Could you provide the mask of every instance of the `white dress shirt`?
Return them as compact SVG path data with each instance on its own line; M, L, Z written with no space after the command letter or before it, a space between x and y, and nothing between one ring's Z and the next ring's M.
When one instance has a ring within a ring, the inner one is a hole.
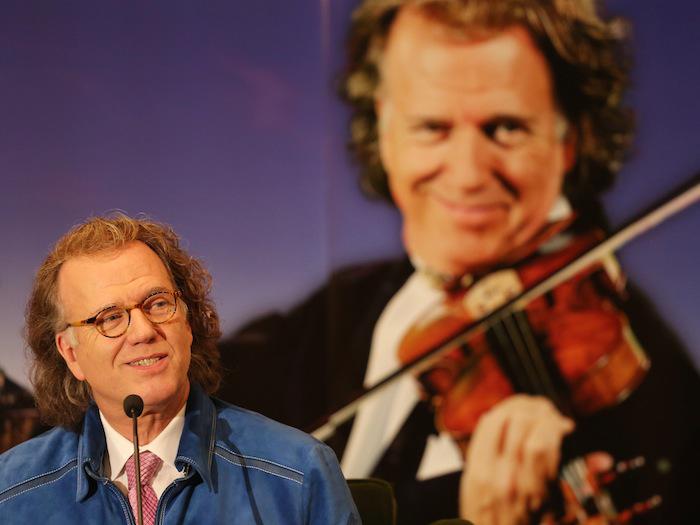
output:
M154 440L147 444L139 447L140 452L150 451L158 456L162 461L152 480L151 484L158 498L175 479L181 478L184 474L175 468L175 461L185 420L185 403L177 414ZM100 410L100 416L105 434L107 449L103 462L104 474L111 479L124 495L128 495L128 484L125 466L127 461L133 454L134 448L132 442L124 437L112 427Z

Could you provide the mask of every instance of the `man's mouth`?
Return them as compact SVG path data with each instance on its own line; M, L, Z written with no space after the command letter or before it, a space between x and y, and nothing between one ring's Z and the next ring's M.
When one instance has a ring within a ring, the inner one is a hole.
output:
M156 363L166 356L155 356L153 357L145 358L132 361L128 363L131 366L150 366Z
M509 208L505 202L496 200L480 202L462 202L444 198L443 196L434 194L435 199L450 215L457 225L468 227L484 227L494 223L503 219Z

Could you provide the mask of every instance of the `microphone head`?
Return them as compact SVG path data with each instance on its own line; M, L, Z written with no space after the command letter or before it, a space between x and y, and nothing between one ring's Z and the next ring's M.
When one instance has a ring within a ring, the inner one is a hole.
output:
M144 403L141 397L135 394L131 394L126 397L123 402L124 411L128 417L138 417L143 413Z

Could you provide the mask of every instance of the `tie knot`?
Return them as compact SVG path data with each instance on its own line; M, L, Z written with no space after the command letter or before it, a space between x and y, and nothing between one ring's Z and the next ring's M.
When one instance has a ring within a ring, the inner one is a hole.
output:
M142 485L149 485L162 460L157 455L149 451L146 451L140 454L140 467L141 481ZM135 469L135 460L133 454L127 461L126 466L126 470L129 489L136 486Z

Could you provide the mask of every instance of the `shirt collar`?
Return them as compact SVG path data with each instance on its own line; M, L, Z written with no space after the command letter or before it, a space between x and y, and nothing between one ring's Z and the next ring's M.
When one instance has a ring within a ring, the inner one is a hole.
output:
M115 430L100 411L100 417L104 430L106 440L107 454L104 461L105 473L112 480L116 479L122 472L128 459L133 455L133 443ZM153 441L138 448L142 452L148 450L155 454L167 465L175 465L175 461L185 420L185 410L186 404L184 404L176 415Z
M573 210L569 201L564 195L560 195L554 203L548 215L548 223L557 222L568 218L573 214Z

